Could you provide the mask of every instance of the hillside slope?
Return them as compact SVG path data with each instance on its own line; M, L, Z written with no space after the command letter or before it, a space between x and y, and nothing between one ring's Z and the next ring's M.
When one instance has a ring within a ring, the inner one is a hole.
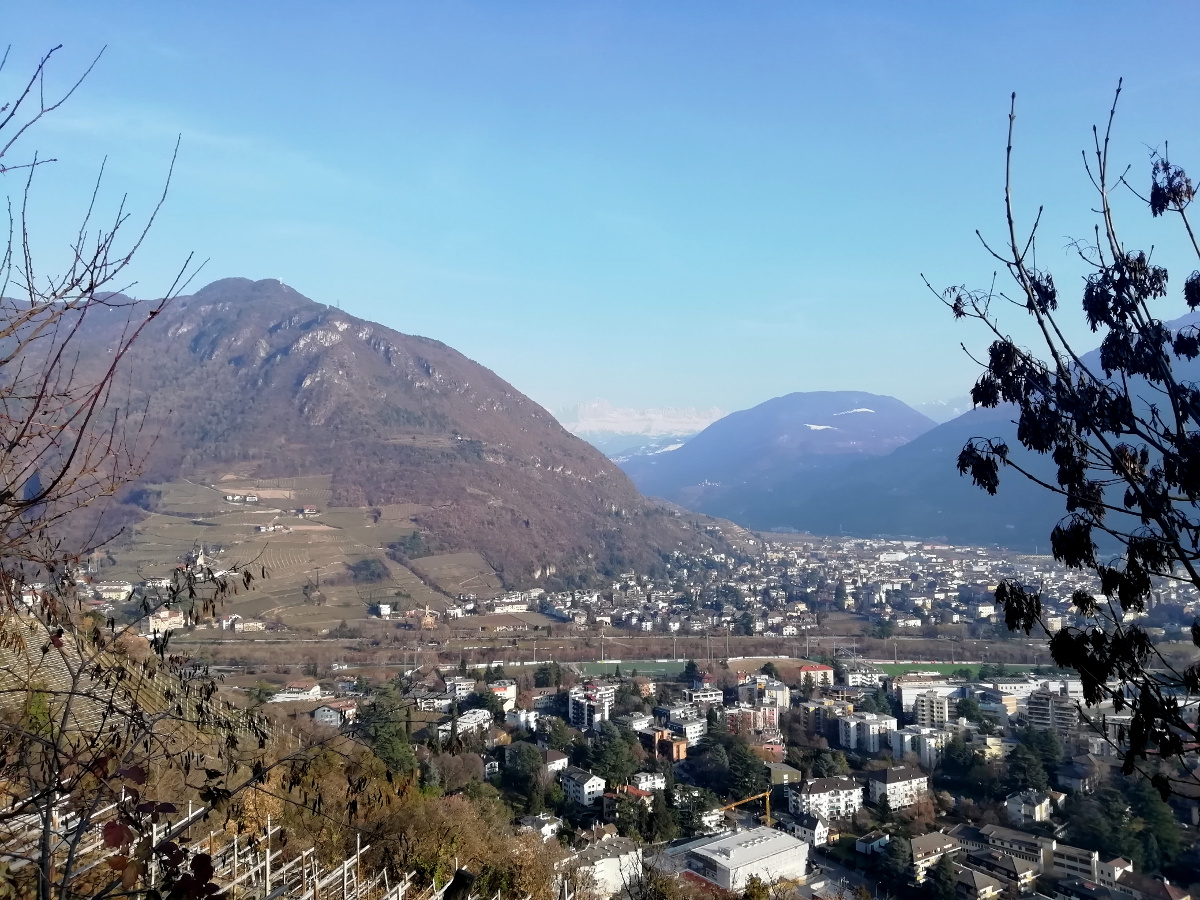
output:
M135 402L149 400L149 430L156 435L145 480L164 481L185 477L216 484L220 479L332 474L330 506L381 507L390 503L422 506L416 521L443 550L478 550L511 584L527 581L546 565L619 567L686 538L684 527L659 507L647 503L624 474L596 450L564 430L549 413L487 369L436 340L405 335L310 300L280 282L225 279L178 300L152 322L131 357L128 382ZM113 312L94 333L97 348L111 342L124 318Z

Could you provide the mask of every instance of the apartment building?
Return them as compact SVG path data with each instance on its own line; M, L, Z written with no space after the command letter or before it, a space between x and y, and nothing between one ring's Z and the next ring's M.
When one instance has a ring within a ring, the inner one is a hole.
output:
M588 682L571 688L568 696L569 720L573 727L585 731L594 727L602 721L610 719L615 699L615 687Z
M902 765L872 772L868 775L871 800L877 804L886 796L889 807L894 810L909 806L928 793L928 777L918 770Z
M936 690L931 690L916 695L914 699L914 713L916 724L924 728L939 728L953 721L952 712L957 703L947 695Z
M812 814L828 820L849 818L863 806L863 788L851 779L843 777L825 778L810 779L789 791L789 811L794 815Z
M1079 723L1079 712L1076 700L1067 693L1048 689L1039 689L1030 694L1027 701L1027 717L1031 727L1041 730L1053 730L1065 741L1069 741L1073 736Z
M943 856L949 854L952 858L958 851L960 846L957 838L940 831L911 838L910 842L914 879L918 883L922 883L928 871L939 863Z
M875 753L890 747L890 734L897 729L897 721L894 717L873 713L854 713L839 720L839 742L843 747L863 753Z

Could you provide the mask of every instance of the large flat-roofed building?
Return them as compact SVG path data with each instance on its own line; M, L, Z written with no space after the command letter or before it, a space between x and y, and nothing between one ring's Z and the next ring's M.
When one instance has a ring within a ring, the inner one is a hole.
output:
M809 845L785 832L765 827L757 827L724 836L688 851L686 861L689 870L727 891L741 892L752 875L768 884L787 879L800 879L806 874Z

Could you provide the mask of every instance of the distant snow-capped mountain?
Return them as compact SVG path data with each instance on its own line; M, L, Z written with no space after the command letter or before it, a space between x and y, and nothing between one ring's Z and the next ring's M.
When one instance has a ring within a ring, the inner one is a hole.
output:
M593 400L562 411L559 418L565 428L578 436L593 434L654 436L694 435L726 414L717 407L707 409L666 407L639 409L617 407L605 400Z

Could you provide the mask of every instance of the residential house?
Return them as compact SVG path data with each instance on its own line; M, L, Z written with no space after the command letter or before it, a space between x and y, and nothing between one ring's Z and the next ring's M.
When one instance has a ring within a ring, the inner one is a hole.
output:
M829 842L830 834L830 826L827 820L820 816L808 813L796 818L793 832L796 836L815 847L824 846Z
M631 781L634 786L642 790L652 792L666 789L666 777L662 773L650 772L638 772L632 776Z
M562 868L569 873L582 873L587 876L593 890L602 898L611 897L621 892L642 873L642 854L637 844L626 838L616 836L595 843L565 860Z
M959 862L969 868L982 872L1000 880L1011 893L1026 894L1033 892L1039 869L1035 864L999 850L987 849L973 851L959 858Z
M1049 820L1051 811L1050 796L1044 793L1028 790L1018 792L1008 795L1005 802L1007 817L1010 823L1017 826L1035 822L1044 822Z
M346 725L353 723L357 717L357 701L350 699L332 700L318 707L312 711L313 720L318 724L325 726L339 729Z
M444 740L449 738L456 730L458 735L463 736L481 731L485 731L493 722L492 714L486 709L472 709L463 713L457 718L441 723L437 726L440 737Z
M891 839L891 835L880 830L873 830L856 839L855 848L856 852L866 855L871 855L875 853L882 853Z
M518 823L520 831L535 831L542 837L543 842L547 842L557 835L561 829L563 822L557 817L547 814L523 816Z
M990 875L956 864L954 868L956 881L955 895L962 900L995 900L1000 897L1005 888L1004 883Z
M283 690L277 693L270 698L272 702L314 701L319 699L321 695L320 686L314 681L294 681L286 684Z
M604 779L578 767L568 766L561 771L560 779L565 793L568 799L584 807L590 807L603 795L606 783Z

